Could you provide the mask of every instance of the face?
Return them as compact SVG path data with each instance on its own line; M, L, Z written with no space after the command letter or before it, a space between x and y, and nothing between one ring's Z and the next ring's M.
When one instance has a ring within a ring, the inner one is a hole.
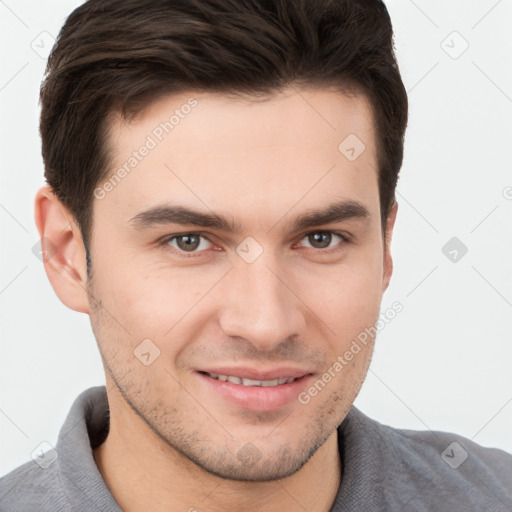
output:
M112 150L110 181L101 183L95 192L93 230L91 242L92 278L88 283L91 323L102 355L109 383L122 399L112 407L129 410L147 431L206 471L230 479L263 481L288 476L299 470L335 430L349 410L366 375L375 339L370 337L349 360L345 355L359 335L378 320L381 300L391 272L389 255L384 253L380 214L375 133L369 105L363 95L350 98L331 90L286 91L263 102L204 93L175 95L156 101L129 123L113 118L109 138Z

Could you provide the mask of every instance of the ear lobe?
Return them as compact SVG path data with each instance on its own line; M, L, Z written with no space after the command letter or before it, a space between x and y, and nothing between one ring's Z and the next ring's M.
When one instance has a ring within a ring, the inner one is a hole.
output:
M85 249L80 230L70 212L58 199L51 188L47 185L38 190L35 199L34 215L36 224L41 240L41 247L45 271L52 286L60 300L67 306L77 312L89 313L89 304L87 290L87 279Z
M392 236L397 214L398 208L398 204L395 200L389 214L387 220L386 225L385 242L386 240L384 255L383 289L383 292L388 288L392 274L393 270L393 262L391 252L391 246Z

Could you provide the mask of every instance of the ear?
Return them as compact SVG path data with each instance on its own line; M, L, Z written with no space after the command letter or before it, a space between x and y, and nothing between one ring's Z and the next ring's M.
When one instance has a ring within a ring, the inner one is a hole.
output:
M398 204L395 200L388 216L386 226L384 256L383 288L383 292L388 288L390 280L392 275L393 269L393 262L391 252L391 246L392 236L397 214L398 208Z
M66 207L58 200L51 187L47 185L38 190L35 199L34 215L36 224L41 240L41 247L45 271L54 290L61 301L70 308L78 312L89 313L89 305L87 289L86 255L81 232L72 215Z

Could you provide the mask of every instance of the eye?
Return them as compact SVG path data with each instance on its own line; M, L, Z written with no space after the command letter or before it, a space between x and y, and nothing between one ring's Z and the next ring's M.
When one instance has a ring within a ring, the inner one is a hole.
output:
M182 255L189 254L190 256L195 255L199 255L200 253L209 249L214 245L207 237L199 233L181 233L167 236L158 243L165 248L169 246ZM340 232L330 231L315 231L305 235L301 241L307 240L307 247L319 250L316 252L324 252L329 253L337 250L341 250L344 244L349 242L348 236Z
M310 245L309 247L316 249L328 249L333 248L340 244L340 242L348 242L348 237L342 234L342 233L330 231L318 231L316 232L312 232L306 235L302 240L307 240ZM338 242L333 245L330 244L333 242Z
M205 237L197 233L184 233L186 234L173 235L163 240L161 245L168 245L179 251L189 253L195 253L207 249L211 246L211 242Z

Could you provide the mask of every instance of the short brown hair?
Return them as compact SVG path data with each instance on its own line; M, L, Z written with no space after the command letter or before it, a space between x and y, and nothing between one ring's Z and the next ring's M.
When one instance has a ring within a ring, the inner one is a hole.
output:
M378 177L383 233L388 215L395 199L395 190L403 157L403 147L408 111L407 96L394 54L392 25L384 4L378 0L89 0L73 12L65 22L49 58L41 92L41 113L40 128L46 180L57 196L70 210L80 228L86 249L91 236L93 191L108 173L107 123L110 113L120 111L125 119L162 95L194 90L222 93L239 93L258 96L278 92L288 85L307 86L338 86L343 90L352 89L367 95L372 105L378 140Z

